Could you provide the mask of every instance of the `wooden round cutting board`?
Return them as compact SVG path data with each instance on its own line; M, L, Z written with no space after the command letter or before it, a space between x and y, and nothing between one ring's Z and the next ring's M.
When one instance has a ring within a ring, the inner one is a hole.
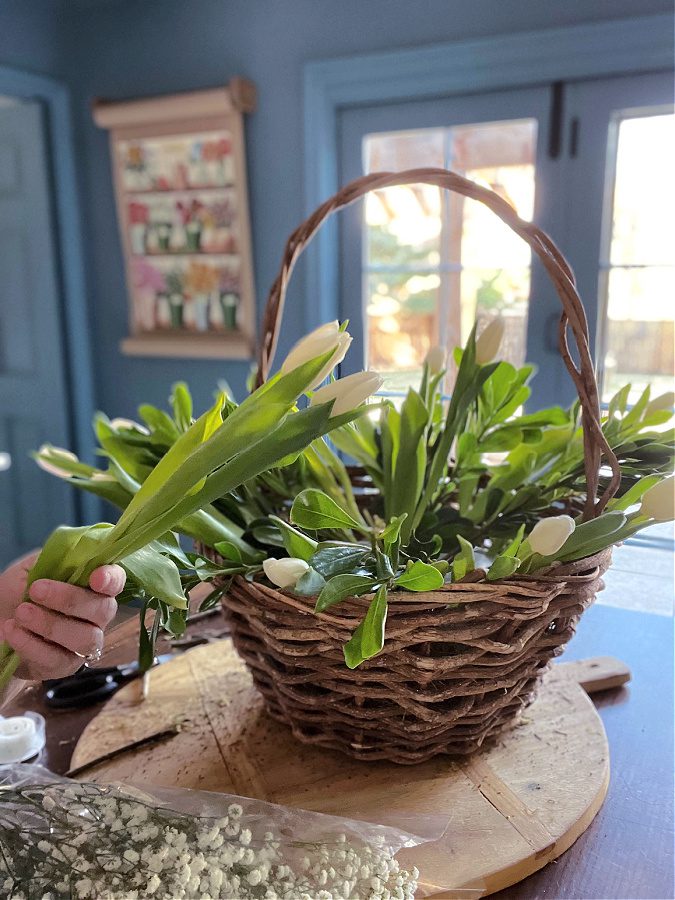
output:
M620 662L607 658L557 665L547 672L537 697L514 728L487 751L458 763L441 757L416 766L356 762L339 753L299 744L285 727L269 718L246 670L228 639L197 648L150 671L143 700L135 683L119 691L85 730L73 755L72 766L83 780L132 782L227 792L327 813L388 824L398 824L406 831L443 836L400 855L421 869L420 885L445 888L437 897L481 897L519 881L563 853L589 825L604 801L609 779L609 752L603 725L586 691L622 684L631 676ZM178 724L178 732L133 749L128 746L158 732L168 732ZM114 757L95 763L101 756Z

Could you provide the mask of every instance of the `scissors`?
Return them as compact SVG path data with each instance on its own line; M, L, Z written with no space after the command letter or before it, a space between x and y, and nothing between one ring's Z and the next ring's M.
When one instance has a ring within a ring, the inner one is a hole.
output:
M47 681L43 683L45 690L43 697L45 704L51 708L61 709L85 707L106 700L125 684L141 676L138 661L111 667L95 668L84 667L73 675L62 679ZM156 658L153 667L173 658L170 653Z

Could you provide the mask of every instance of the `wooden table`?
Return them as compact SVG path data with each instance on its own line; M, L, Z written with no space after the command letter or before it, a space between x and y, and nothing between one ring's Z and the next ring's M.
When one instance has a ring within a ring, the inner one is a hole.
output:
M672 619L596 605L585 614L578 633L567 649L564 659L575 659L598 655L614 655L628 664L634 677L629 687L593 696L604 721L611 749L612 777L606 803L589 829L566 854L525 881L494 896L502 900L514 898L541 898L585 900L625 900L629 898L672 898L675 894L673 875L673 652ZM46 715L48 741L45 764L55 772L66 772L71 752L84 726L98 712L99 706L77 711L51 712L41 705L37 688L32 688L16 701L11 710L32 709ZM109 635L105 663L127 662L135 655L136 622L131 619ZM218 616L194 626L200 633L221 631L223 626Z

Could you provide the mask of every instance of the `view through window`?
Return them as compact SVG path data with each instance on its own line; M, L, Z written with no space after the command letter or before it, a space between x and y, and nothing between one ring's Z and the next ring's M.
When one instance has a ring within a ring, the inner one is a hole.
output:
M366 196L363 280L367 327L367 364L385 375L385 390L399 392L418 382L425 356L430 347L439 344L450 349L464 343L476 320L480 328L498 314L505 319L504 358L519 366L525 358L531 256L529 247L490 211L477 202L421 184L388 188ZM523 219L532 220L534 202L537 125L535 119L527 119L368 135L364 140L364 171L393 171L425 165L448 168L494 190L511 203ZM447 377L452 381L452 366Z
M610 190L605 243L605 257L600 266L601 351L599 355L603 362L603 401L608 401L617 390L629 381L633 385L628 402L635 402L648 383L652 385L652 396L671 390L673 385L675 327L675 256L672 240L672 212L675 207L675 114L620 114L616 117L610 143Z

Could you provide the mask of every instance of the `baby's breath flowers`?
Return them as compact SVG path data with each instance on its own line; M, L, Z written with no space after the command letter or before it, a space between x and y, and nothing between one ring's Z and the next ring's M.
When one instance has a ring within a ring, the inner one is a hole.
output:
M366 839L358 835L320 831L311 843L290 833L284 820L284 840L276 831L272 814L260 815L260 803L251 815L238 803L230 803L221 817L197 817L147 803L121 788L63 782L48 784L6 785L0 791L0 896L9 900L61 900L65 898L80 900L198 900L254 898L269 900L413 900L419 872L402 870L387 842L388 829ZM301 822L302 812L286 810Z

